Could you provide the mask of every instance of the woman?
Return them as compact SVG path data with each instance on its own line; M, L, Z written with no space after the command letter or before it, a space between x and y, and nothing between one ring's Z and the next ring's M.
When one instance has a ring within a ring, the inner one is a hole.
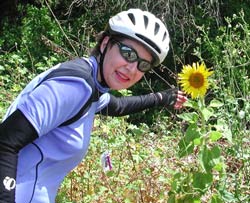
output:
M132 9L119 13L110 19L105 30L101 35L95 48L89 58L80 58L57 65L33 79L24 89L9 108L0 128L0 203L29 203L54 203L58 188L66 175L79 164L86 154L89 144L93 120L96 113L112 116L122 116L156 106L172 106L177 109L181 108L186 99L182 92L175 89L145 95L116 98L107 92L111 89L118 90L128 88L140 80L146 72L163 62L169 50L169 37L167 29L162 22L151 13L137 9Z

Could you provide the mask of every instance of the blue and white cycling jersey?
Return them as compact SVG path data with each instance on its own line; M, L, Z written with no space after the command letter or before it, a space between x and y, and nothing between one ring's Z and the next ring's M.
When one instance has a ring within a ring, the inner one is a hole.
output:
M60 64L39 75L31 81L19 95L7 111L6 117L17 109L21 110L24 115L30 122L36 130L39 136L34 142L26 146L19 152L16 184L16 203L54 203L58 189L65 176L75 167L79 164L86 154L89 145L92 126L95 114L103 108L109 103L110 97L108 89L101 86L97 80L97 62L93 56L87 59L83 58L78 61L85 60L92 66L96 88L102 93L98 101L94 102L88 110L80 119L69 125L65 126L57 127L62 123L75 115L88 99L92 92L90 85L82 78L70 76L62 76L49 79L45 81L37 87L36 87L43 78L54 69L58 68Z

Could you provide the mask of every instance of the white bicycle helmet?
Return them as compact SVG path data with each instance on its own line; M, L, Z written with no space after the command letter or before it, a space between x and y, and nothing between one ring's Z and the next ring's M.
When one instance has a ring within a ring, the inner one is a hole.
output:
M120 34L136 40L140 42L146 46L153 55L155 59L154 66L156 66L163 62L169 50L169 44L170 40L168 31L166 27L161 20L148 11L143 11L139 9L130 9L127 11L123 11L114 16L109 20L108 27L108 31L112 34Z

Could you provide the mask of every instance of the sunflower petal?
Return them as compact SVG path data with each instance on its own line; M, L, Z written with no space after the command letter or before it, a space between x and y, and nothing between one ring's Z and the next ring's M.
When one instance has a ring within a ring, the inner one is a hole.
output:
M178 74L179 79L178 83L180 84L182 88L185 93L191 95L192 98L204 97L206 93L209 86L208 79L209 76L213 74L213 71L208 70L204 62L200 63L202 64L197 63L193 63L192 66L188 64L189 65L183 65L183 67L182 72Z

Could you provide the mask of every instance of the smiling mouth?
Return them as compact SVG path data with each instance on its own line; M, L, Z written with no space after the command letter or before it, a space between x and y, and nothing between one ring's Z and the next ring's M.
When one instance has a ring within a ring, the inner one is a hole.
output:
M130 80L129 77L128 77L124 74L120 72L117 71L115 72L119 81L126 82Z

